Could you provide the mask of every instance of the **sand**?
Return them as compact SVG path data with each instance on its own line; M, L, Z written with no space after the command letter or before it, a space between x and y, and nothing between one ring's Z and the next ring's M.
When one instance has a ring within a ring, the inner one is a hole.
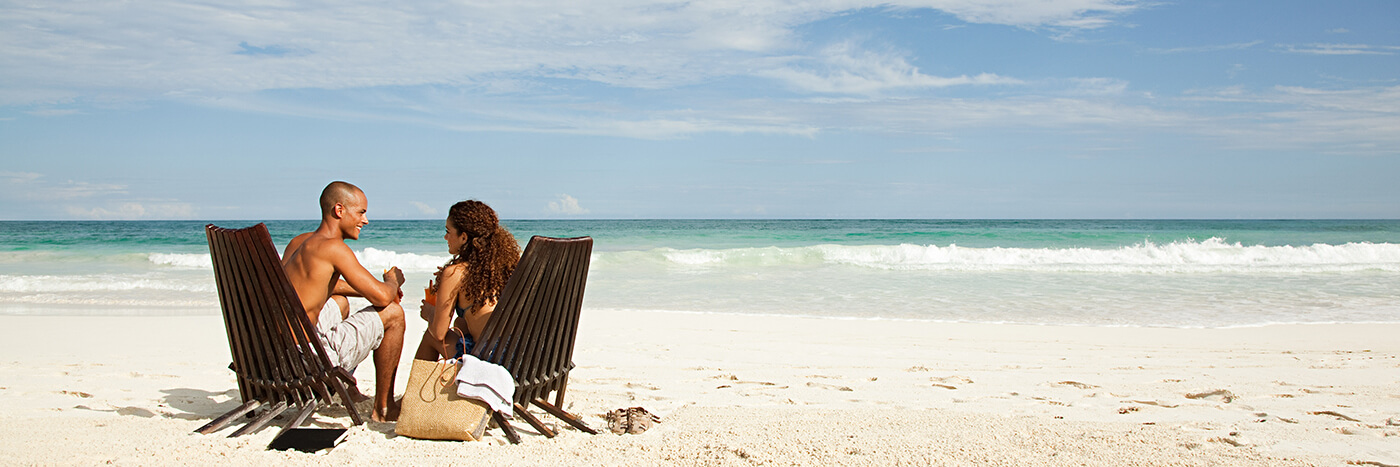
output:
M963 324L883 320L841 320L725 314L691 314L585 309L566 406L594 427L604 428L605 411L638 405L664 416L664 421L642 435L588 435L556 422L563 432L553 440L526 431L521 445L508 445L498 429L481 442L424 441L394 436L392 424L371 422L351 429L348 439L332 450L311 454L264 450L276 428L228 439L231 428L208 436L191 432L239 403L220 317L0 317L0 464L160 465L219 464L616 465L1400 465L1400 325L1298 325L1227 329L1109 328ZM315 415L315 426L348 426L344 410L331 408ZM371 392L372 366L366 362L357 372L363 390ZM410 355L405 355L397 386L404 389ZM424 324L410 324L410 344L415 346Z

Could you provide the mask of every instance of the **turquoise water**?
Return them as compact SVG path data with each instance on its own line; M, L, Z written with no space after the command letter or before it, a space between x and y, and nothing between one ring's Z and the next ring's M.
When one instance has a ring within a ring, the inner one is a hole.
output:
M596 241L584 307L598 309L775 314L827 317L1110 326L1225 327L1277 323L1400 322L1400 221L1308 220L1259 221L899 220L517 220L505 223L523 244L531 235L592 236ZM219 313L201 221L127 221L123 222L0 222L0 314L157 315ZM415 303L432 270L447 260L441 220L423 221L373 221L351 245L368 269L401 266L410 279L405 303ZM279 248L294 235L315 228L315 221L267 221ZM254 221L215 221L222 227L243 227Z

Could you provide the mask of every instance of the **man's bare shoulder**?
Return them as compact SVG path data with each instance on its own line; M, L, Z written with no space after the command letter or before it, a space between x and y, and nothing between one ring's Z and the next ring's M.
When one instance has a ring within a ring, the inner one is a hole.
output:
M307 255L312 259L329 259L330 257L348 254L353 256L353 252L343 239L321 235L316 235L316 231L307 234L303 234L306 238L302 239L298 248L299 254ZM296 242L295 238L292 242Z
M290 240L284 250L283 255L284 259L290 256L299 249L299 247L315 232L307 232L299 235Z

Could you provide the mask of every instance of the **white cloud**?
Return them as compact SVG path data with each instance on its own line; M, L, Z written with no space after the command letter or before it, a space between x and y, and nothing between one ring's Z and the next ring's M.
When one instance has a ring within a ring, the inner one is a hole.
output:
M1263 43L1262 41L1252 41L1246 42L1226 44L1208 45L1189 47L1182 47L1166 49L1149 49L1149 52L1166 54L1185 53L1199 53L1250 49Z
M150 219L188 219L193 217L195 210L189 203L169 202L154 203L123 202L105 207L88 207L70 206L66 207L66 212L76 218L98 220L127 220Z
M590 210L581 207L577 199L567 194L559 194L559 201L550 201L547 206L547 211L552 214L575 215L587 214Z
M791 66L762 71L757 74L783 81L796 88L807 92L868 95L904 89L935 88L963 85L1020 84L1018 80L985 73L974 76L939 77L923 74L903 57L888 53L879 53L862 49L853 43L847 42L826 47L815 59L802 61L812 63L795 63Z
M1286 52L1319 55L1393 55L1400 50L1400 46L1379 46L1360 44L1310 44L1306 45L1285 45L1280 47Z
M386 3L356 0L330 4L285 2L193 3L170 0L113 3L96 0L59 1L0 5L0 105L57 103L75 100L218 96L274 89L357 89L377 87L440 86L491 89L503 82L555 78L590 81L612 86L657 89L762 71L765 58L803 53L795 31L802 25L854 11L929 9L943 10L965 21L1031 28L1098 28L1142 5L1135 0L933 0L884 2L848 0L793 3L781 0L729 2L677 2L670 0L603 0L582 4L567 2ZM840 86L861 88L866 75ZM939 78L913 76L916 83ZM977 76L945 79L977 81Z
M6 182L0 189L0 197L30 200L63 200L82 199L127 194L126 185L68 180L61 182L49 182L43 174L28 172L0 172L0 178Z
M1400 155L1400 90L1399 86L1336 90L1281 86L1264 91L1251 91L1239 88L1230 88L1214 92L1203 92L1191 99L1196 101L1225 103L1235 107L1265 106L1268 110L1229 114L1201 120L1200 133L1220 136L1233 146L1254 149L1297 149L1303 146L1329 154Z
M32 182L42 177L42 174L26 172L16 172L0 171L0 178L5 179L6 182L12 184L19 184Z
M432 206L422 202L418 201L409 201L421 214L435 216L439 215L439 210Z

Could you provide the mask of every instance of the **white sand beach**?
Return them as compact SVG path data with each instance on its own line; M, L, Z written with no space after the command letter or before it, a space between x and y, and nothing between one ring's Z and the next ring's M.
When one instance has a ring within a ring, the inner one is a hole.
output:
M394 436L392 424L370 423L352 429L348 439L334 449L313 454L264 450L276 428L230 439L231 427L209 436L191 431L239 403L220 317L0 317L0 463L18 465L297 464L552 465L1400 465L1400 325L1317 325L1222 329L1059 327L616 311L584 309L566 408L602 429L605 411L642 405L665 419L643 435L587 435L564 426L556 439L523 432L523 444L509 445L497 429L482 442L435 442ZM348 426L343 410L329 409L315 415L315 425ZM373 366L366 362L356 372L367 392ZM410 356L406 352L397 385L405 387ZM409 343L416 343L423 324L410 324Z

